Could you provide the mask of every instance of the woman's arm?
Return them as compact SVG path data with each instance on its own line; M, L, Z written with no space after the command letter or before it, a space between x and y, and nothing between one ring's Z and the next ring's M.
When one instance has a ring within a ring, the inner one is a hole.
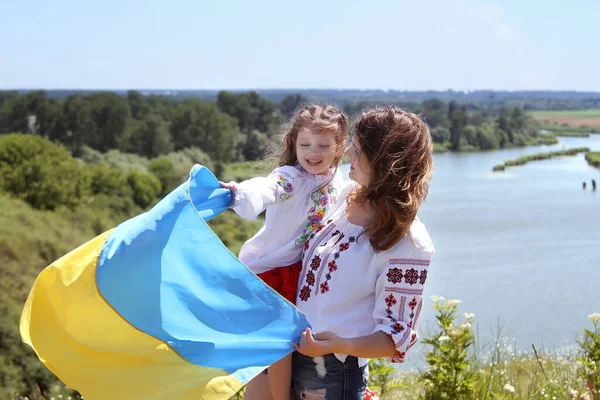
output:
M342 338L331 332L323 332L313 335L311 330L308 328L302 333L299 345L295 345L296 350L307 356L316 357L326 354L332 353L347 354L362 358L367 358L394 357L396 353L394 342L389 335L381 331L375 332L369 335L355 338Z

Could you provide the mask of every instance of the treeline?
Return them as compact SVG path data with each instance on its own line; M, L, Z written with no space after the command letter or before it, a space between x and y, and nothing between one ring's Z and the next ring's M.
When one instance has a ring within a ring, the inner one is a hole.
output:
M62 99L52 98L44 91L34 91L21 94L13 92L0 92L0 134L15 132L36 134L65 145L77 157L88 147L104 153L111 150L137 154L151 158L192 147L201 148L216 164L257 159L263 156L268 142L274 136L284 120L284 111L254 92L239 94L219 92L216 102L191 98L180 101L157 95L145 96L137 91L128 91L124 96L111 92L103 92L86 95L70 95ZM295 107L294 96L290 96L281 106Z
M464 91L451 90L439 91L368 90L346 89L341 90L331 89L306 89L297 92L305 97L320 102L341 104L366 101L400 104L419 104L427 100L438 99L446 102L455 101L472 109L494 109L518 107L528 110L573 110L595 108L600 108L600 92L554 91L502 91L486 90ZM148 90L143 94L165 96L178 100L193 98L215 101L219 93L219 90ZM275 103L279 103L290 94L290 89L263 89L256 91L264 98ZM49 96L55 98L64 98L73 94L86 95L99 92L92 90L49 90ZM127 91L116 91L123 96ZM244 91L233 91L238 94Z
M255 92L237 93L222 91L217 94L215 101L188 98L181 101L158 95L145 95L137 91L128 91L124 96L111 92L101 92L84 95L73 94L61 99L50 97L46 91L34 91L23 93L13 92L0 92L0 134L15 132L36 134L65 145L76 157L90 148L103 153L113 150L152 158L191 148L206 154L206 158L211 160L218 173L226 163L262 159L282 125L299 105L307 103L307 99L299 94L289 94L275 104ZM437 150L465 151L498 149L540 143L539 125L520 107L480 110L454 101L446 102L433 99L417 104L398 104L403 107L421 114L429 125ZM380 103L347 101L340 105L350 117L356 117L363 108Z
M453 101L446 103L439 100L427 100L415 108L415 111L422 115L425 121L429 125L433 141L438 144L438 148L447 149L455 151L491 150L545 143L549 138L539 135L539 124L522 109L516 106L510 109L502 108L496 111L468 111L466 106Z

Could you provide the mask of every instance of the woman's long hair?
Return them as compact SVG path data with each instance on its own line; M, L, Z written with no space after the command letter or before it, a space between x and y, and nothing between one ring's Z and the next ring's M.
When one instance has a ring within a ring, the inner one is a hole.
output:
M432 155L433 151L431 137L427 125L416 115L395 107L371 109L363 113L355 127L353 140L357 140L370 165L371 171L370 183L366 186L360 186L351 196L350 201L368 204L374 214L366 229L371 244L375 251L387 250L400 241L409 231L421 204L428 194L429 184L434 168Z

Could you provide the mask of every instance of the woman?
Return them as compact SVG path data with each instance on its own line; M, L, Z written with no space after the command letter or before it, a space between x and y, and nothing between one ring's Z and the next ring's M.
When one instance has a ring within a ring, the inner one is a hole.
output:
M395 107L365 111L356 125L353 142L347 153L351 160L350 177L354 182L347 191L348 195L339 197L339 207L317 231L309 237L303 257L303 266L298 286L297 305L306 315L316 335L308 328L302 335L293 357L293 383L297 399L345 399L362 400L368 377L367 363L369 358L387 357L394 362L404 362L407 350L417 342L417 330L422 304L422 293L427 277L429 263L434 251L431 240L424 226L417 218L417 212L428 191L428 185L433 169L431 138L426 124L417 116Z

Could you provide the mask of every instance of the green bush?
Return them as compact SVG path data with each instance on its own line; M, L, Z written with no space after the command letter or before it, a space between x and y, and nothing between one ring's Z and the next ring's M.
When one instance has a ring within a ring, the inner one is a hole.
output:
M182 176L181 173L176 170L175 165L169 158L163 157L152 159L147 170L158 178L161 183L161 191L160 195L163 196L170 192L185 180L185 175Z
M57 145L40 136L23 134L8 134L0 137L0 189L24 200L36 208L53 210L60 206L72 207L79 203L81 198L85 195L77 160L73 158L68 150L61 145Z
M516 159L505 161L504 164L500 164L493 167L493 171L501 171L505 170L505 167L518 166L523 165L531 161L536 161L548 159L561 156L572 156L577 154L583 152L589 153L589 148L583 147L575 148L564 150L550 152L540 153L529 155L523 156Z
M460 300L446 300L440 297L433 297L434 307L439 312L436 317L440 330L430 337L423 340L423 343L432 346L425 356L429 367L420 379L425 385L425 400L455 400L472 398L476 381L472 351L475 341L472 326L473 314L465 314L465 322L459 326L455 324L457 309Z
M585 158L589 165L594 166L592 167L600 168L600 152L592 152L590 151L586 153Z
M161 182L155 176L135 170L130 170L126 176L126 180L133 192L133 201L139 206L144 209L148 207L156 202L161 192Z
M82 174L86 184L89 188L90 193L93 195L97 195L101 194L131 197L133 192L125 178L125 176L120 169L107 166L103 164L91 164L89 165L85 165L82 169Z
M585 336L580 345L583 354L577 359L581 365L579 373L586 381L587 390L588 390L594 400L600 400L600 314L596 313L588 316L593 324L593 330L585 329L584 332Z

